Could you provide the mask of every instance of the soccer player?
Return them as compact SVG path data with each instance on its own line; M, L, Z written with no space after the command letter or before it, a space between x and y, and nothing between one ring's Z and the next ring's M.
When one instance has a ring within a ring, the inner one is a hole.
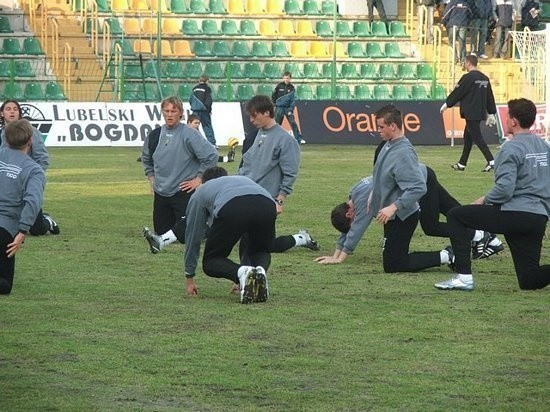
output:
M446 290L473 290L474 286L469 251L468 229L474 227L504 235L510 249L520 289L525 290L541 289L550 284L550 265L540 265L542 242L550 213L550 146L542 139L529 131L536 119L537 109L534 103L529 100L521 98L508 101L508 114L506 118L506 132L513 135L512 139L502 146L495 163L495 184L487 193L476 200L472 204L451 209L447 217L451 241L455 255L455 265L457 274L449 280L436 283L435 288Z
M198 290L194 279L202 241L207 230L208 234L205 244L202 265L204 273L208 276L227 279L240 286L240 303L265 302L269 295L266 271L269 269L271 258L269 250L275 236L276 204L271 195L263 188L245 176L227 176L227 172L221 167L206 169L203 175L203 183L192 196L188 206L184 271L185 269L187 295L197 295ZM249 239L247 254L250 262L238 264L228 258L237 241L246 235Z
M4 145L0 148L0 207L0 294L9 295L12 289L15 270L15 255L19 250L25 240L26 235L35 221L42 204L45 181L45 171L29 155L33 142L33 127L26 119L10 121L5 127L3 134Z

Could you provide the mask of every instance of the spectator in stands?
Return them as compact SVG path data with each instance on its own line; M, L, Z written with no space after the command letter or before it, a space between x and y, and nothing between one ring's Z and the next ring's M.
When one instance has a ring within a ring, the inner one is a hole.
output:
M538 1L534 0L520 0L521 12L521 24L523 28L526 27L533 31L535 30L539 30L539 25L540 21L539 19L540 9L540 5Z
M387 24L388 22L384 7L383 0L367 0L368 13L369 17L369 23L372 23L374 18L374 8L376 8L380 20Z
M438 2L438 0L417 0L418 5L417 8L417 14L419 23L427 20L427 26L426 39L425 39L428 44L433 44L433 33L434 13L434 9ZM421 32L420 27L418 31L419 36L418 41L423 41L420 37Z
M8 124L23 118L22 109L18 101L12 100L6 100L0 107L0 125L2 128L0 135L0 147L5 146L5 129ZM34 161L40 165L45 173L49 165L49 155L43 140L41 132L31 125L33 133L31 147L30 145L29 155ZM34 236L38 236L45 235L49 233L57 235L60 231L58 224L49 214L45 213L40 209L33 225L29 230L29 233Z
M493 4L493 12L496 23L496 35L493 53L493 57L498 58L506 58L508 51L508 34L512 27L515 12L514 7L514 0L492 0Z
M191 95L189 101L193 114L198 115L204 131L207 140L217 148L216 141L211 119L212 105L213 102L212 97L212 90L208 85L209 77L204 73L200 78L199 83L194 87Z
M450 45L453 45L453 37L458 44L458 52L455 48L455 63L464 64L464 60L466 56L466 37L469 24L471 17L471 10L468 3L463 0L451 0L446 7L441 22L446 27Z
M488 57L485 53L485 45L487 34L489 19L492 14L492 9L491 2L484 0L473 0L472 13L473 18L470 23L471 31L471 54L474 54L482 59L487 59Z
M296 102L296 94L294 85L291 83L292 75L289 71L283 73L282 81L276 86L272 95L272 100L275 106L275 121L280 125L282 124L284 117L286 117L291 127L295 139L301 144L305 144L307 142L301 138L302 136L295 119L294 114L294 110Z

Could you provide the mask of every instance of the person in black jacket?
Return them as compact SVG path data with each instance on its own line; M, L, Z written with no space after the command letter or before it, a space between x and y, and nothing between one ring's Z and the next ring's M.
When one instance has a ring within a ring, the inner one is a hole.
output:
M190 106L193 114L198 115L204 131L206 139L217 148L216 141L211 119L212 105L213 102L212 97L212 90L208 85L209 77L204 74L200 78L199 83L195 86L189 99Z
M284 117L286 117L291 127L294 136L300 144L304 144L307 142L301 138L302 136L294 117L294 110L296 102L296 95L294 86L291 82L292 78L292 74L288 71L283 73L282 82L278 83L272 95L272 100L275 106L275 121L280 125L282 124Z
M480 127L480 122L485 119L488 126L494 126L496 123L496 105L489 78L477 68L478 58L474 55L468 55L465 59L465 66L467 73L462 76L454 90L449 95L439 111L442 112L448 108L453 106L460 102L460 116L466 120L466 125L464 131L464 147L459 161L451 166L455 171L464 171L472 148L472 143L476 144L484 156L487 162L486 167L481 171L488 172L494 169L494 158L491 152L483 138Z

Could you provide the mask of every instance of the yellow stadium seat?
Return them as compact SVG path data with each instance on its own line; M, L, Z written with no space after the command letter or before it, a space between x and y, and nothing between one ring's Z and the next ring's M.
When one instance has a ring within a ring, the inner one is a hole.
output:
M347 58L348 56L343 44L344 43L337 42L336 45L336 57L341 58ZM328 46L328 51L330 56L334 56L334 49L332 41Z
M140 21L138 19L134 18L125 18L123 22L123 28L126 35L137 35L141 33Z
M159 0L149 0L149 4L150 8L153 12L157 12L159 11L162 13L170 13L170 11L167 6L165 0L160 0L160 11L159 8Z
M267 14L272 15L283 15L284 13L284 0L266 0L266 10Z
M309 50L309 54L313 57L318 58L326 58L330 56L330 55L326 46L325 42L319 41L312 41L310 44Z
M311 57L310 54L308 46L308 42L304 41L294 41L292 42L291 43L290 52L292 56L298 58L302 58Z
M243 0L228 0L228 13L231 14L246 14L246 12L244 6Z
M257 0L247 0L247 4L246 9L247 13L253 15L262 15L266 12L265 7L265 1Z
M278 32L280 36L289 36L293 37L296 36L296 32L293 25L292 20L288 19L289 20L284 19L286 20L279 20L278 23Z
M142 40L138 40L134 41L134 46L133 44L134 49L134 53L139 54L151 54L151 45L149 41L150 40L146 40L140 39Z
M161 40L160 48L161 56L164 57L169 57L173 56L173 54L171 46L169 40ZM153 53L156 57L158 54L158 41L156 40L154 42L153 49Z
M272 20L262 19L259 23L259 31L262 36L275 36L279 33L278 32Z
M130 6L130 10L136 12L149 12L150 10L146 0L131 0Z
M156 35L158 32L158 22L156 18L144 18L142 22L142 33L146 35Z
M112 0L111 3L111 10L115 12L126 12L130 9L129 8L128 0Z
M316 36L316 34L313 28L312 23L310 20L300 20L297 22L297 26L296 31L298 36L305 37L309 37Z
M183 40L179 39L181 40L175 40L174 43L173 54L178 57L193 57L195 56L191 49L191 46L188 40Z
M180 23L178 19L164 17L162 23L162 31L163 35L181 35L180 28Z

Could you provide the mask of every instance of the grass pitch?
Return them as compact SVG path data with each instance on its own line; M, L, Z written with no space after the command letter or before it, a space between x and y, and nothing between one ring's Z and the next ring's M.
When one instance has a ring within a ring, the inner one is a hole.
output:
M371 175L374 146L305 146L297 185L276 225L279 235L307 228L323 247L320 254L302 248L274 256L269 273L271 296L266 304L242 305L229 293L230 283L197 274L199 297L187 298L182 271L182 245L173 245L158 255L151 255L141 233L141 226L151 225L152 198L135 148L51 148L52 167L49 171L44 209L60 223L61 235L29 239L17 256L15 282L11 297L0 297L0 410L97 411L101 410L214 411L514 410L547 410L550 375L549 333L550 291L520 292L508 250L486 261L474 261L476 288L473 292L444 292L433 289L433 283L451 276L446 266L414 274L383 274L381 259L381 228L374 222L356 251L344 264L323 266L312 261L317 255L332 254L337 235L329 221L331 207L347 199L348 189L361 177ZM486 163L475 149L466 173L453 172L448 166L459 158L460 147L418 147L419 158L434 169L443 185L464 204L478 197L492 185L492 174L479 172ZM417 229L411 245L411 250L440 250L449 243L444 239L426 237ZM549 241L544 240L543 262L550 262ZM230 174L236 171L237 163L229 164Z

